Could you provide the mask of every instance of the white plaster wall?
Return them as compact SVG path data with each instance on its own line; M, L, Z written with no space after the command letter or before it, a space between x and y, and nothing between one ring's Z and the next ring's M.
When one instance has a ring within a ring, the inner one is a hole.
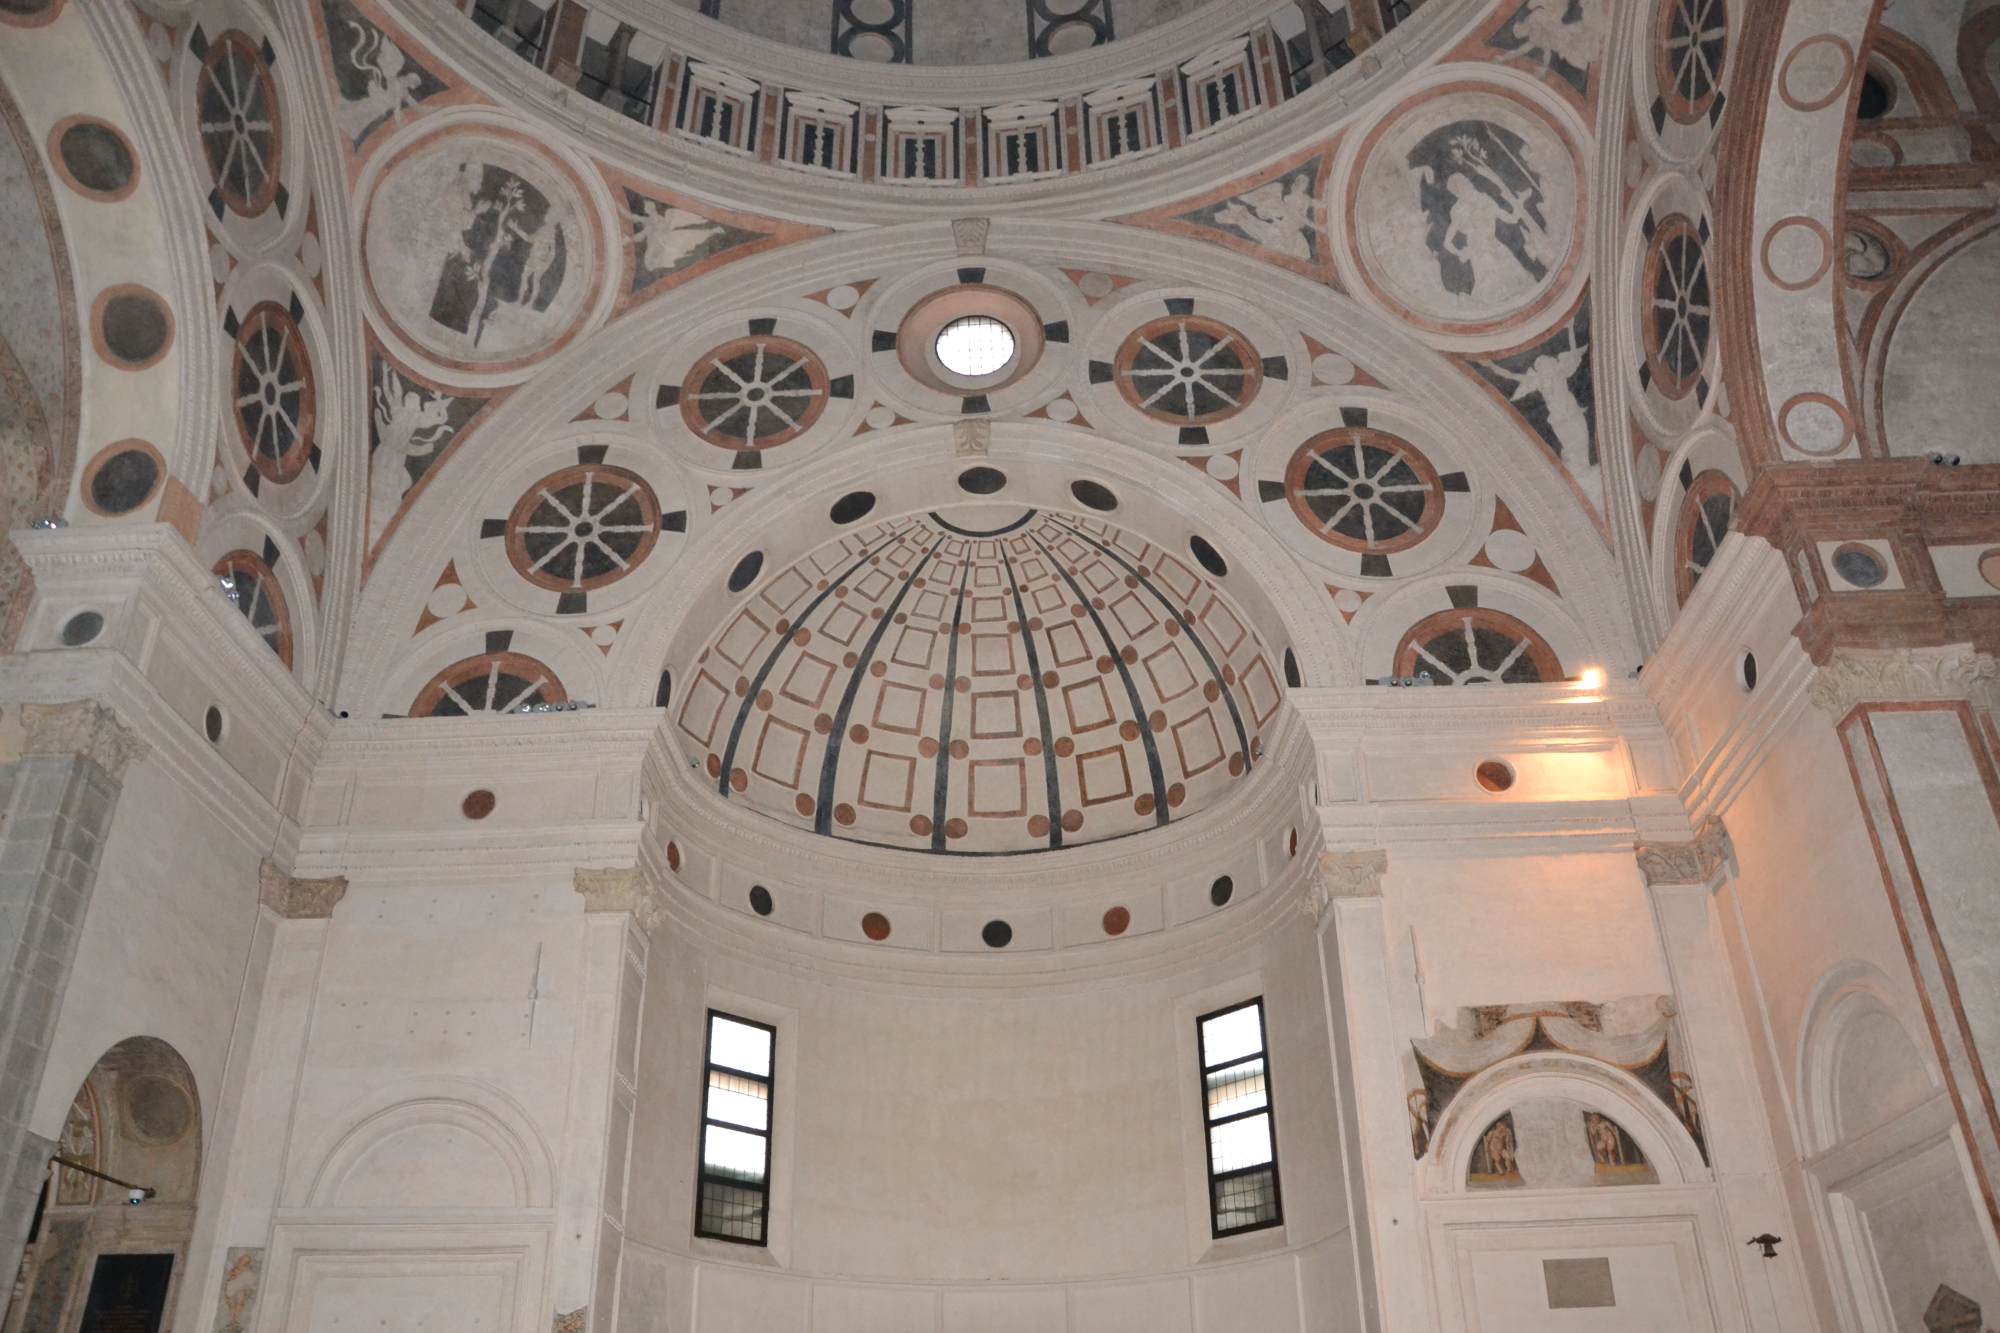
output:
M1262 940L1160 971L1022 987L982 984L976 969L931 985L830 966L817 977L708 946L684 932L668 931L651 953L631 1178L621 1330L841 1330L1357 1328L1329 1049L1313 933L1289 913ZM779 1026L772 1246L765 1251L691 1239L704 1012L713 1005ZM1286 1225L1217 1243L1208 1234L1193 1021L1198 1014L1258 994L1266 998Z
M57 1138L69 1106L88 1071L110 1046L129 1036L152 1035L171 1044L190 1065L200 1095L205 1137L214 1114L254 929L260 851L222 823L159 763L141 761L128 770L105 847L32 1121L34 1131Z

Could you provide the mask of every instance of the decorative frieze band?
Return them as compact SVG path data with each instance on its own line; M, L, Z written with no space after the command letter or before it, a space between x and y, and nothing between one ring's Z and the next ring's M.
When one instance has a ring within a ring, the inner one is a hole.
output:
M344 876L313 879L297 878L285 873L268 858L260 863L260 903L285 919L328 919L347 893L348 881Z
M1301 901L1301 911L1316 922L1321 921L1334 901L1338 899L1380 898L1382 892L1380 880L1387 869L1387 853L1379 848L1354 851L1328 851L1320 853L1319 874L1309 881Z
M2000 708L2000 660L1962 645L1938 648L1872 650L1838 649L1827 663L1817 669L1810 693L1812 703L1837 722L1862 703L1967 699L1980 707Z
M1634 850L1642 877L1647 886L1710 883L1726 869L1734 870L1736 864L1733 844L1721 820L1710 820L1700 829L1693 841L1674 843L1637 843Z
M638 867L607 869L577 869L574 873L574 890L584 898L586 913L629 913L640 931L648 937L652 936L664 914L664 903L658 889L649 882Z
M148 753L150 747L120 721L112 709L93 700L81 700L58 704L23 704L19 710L25 741L22 753L27 756L75 755L92 760L114 781L121 781L128 766Z

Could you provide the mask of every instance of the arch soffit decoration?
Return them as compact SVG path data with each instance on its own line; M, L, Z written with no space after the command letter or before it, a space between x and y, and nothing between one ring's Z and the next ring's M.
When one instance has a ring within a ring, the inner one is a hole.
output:
M569 428L605 390L664 354L684 328L752 304L846 282L870 271L948 261L956 254L948 228L922 224L850 237L826 237L750 258L678 289L674 302L644 305L540 365L532 391L513 394L490 410L471 455L449 455L399 522L363 595L353 631L357 653L344 697L366 715L406 644L401 627L414 623L428 590L473 516L467 479L507 468L512 457ZM1264 266L1201 242L1149 234L1143 253L1162 288L1228 293L1313 333L1410 399L1418 389L1442 436L1482 443L1476 463L1489 492L1503 497L1546 552L1567 613L1580 627L1593 652L1612 662L1632 656L1632 630L1613 577L1607 576L1600 537L1547 452L1472 378L1386 320L1302 277ZM1081 265L1128 273L1134 266L1134 233L1111 223L996 220L989 239L988 261L1046 268ZM1149 483L1196 500L1207 492L1221 532L1248 535L1256 522L1240 508L1226 521L1221 487L1194 488L1173 459L1120 448L1078 461L1078 465L1153 470ZM625 637L608 658L605 702L649 701L669 631ZM766 520L782 505L825 494L857 472L837 454L789 469L740 506ZM1330 606L1301 602L1286 616L1292 637L1318 660L1301 659L1311 679L1352 679L1351 654L1335 647L1337 631L1312 632L1307 621L1334 619ZM675 613L716 584L736 556L715 543L703 555L686 557L672 592L653 600L648 625L670 625ZM1002 433L1042 434L1039 423L1002 423ZM409 701L382 699L379 711L397 711ZM1076 439L1074 431L1047 431L1047 437ZM858 341L866 332L857 321L847 333Z
M1419 1189L1426 1196L1465 1194L1467 1170L1481 1132L1495 1118L1523 1100L1559 1098L1577 1102L1614 1120L1632 1136L1660 1176L1660 1184L1669 1186L1705 1183L1713 1177L1693 1140L1662 1103L1631 1075L1602 1063L1558 1052L1535 1052L1507 1059L1479 1073L1463 1087L1439 1120L1433 1149L1419 1165Z
M1922 1023L1915 1016L1910 1001L1898 995L1895 981L1876 964L1850 959L1831 967L1815 986L1803 1011L1792 1075L1808 1155L1825 1152L1841 1140L1835 1083L1842 1038L1856 1020L1871 1015L1888 1016L1901 1030L1934 1088L1942 1088L1934 1048Z
M380 1089L339 1114L301 1162L311 1167L290 1176L285 1187L285 1206L295 1208L328 1207L370 1152L395 1136L416 1128L433 1126L469 1132L488 1146L508 1171L516 1209L545 1209L553 1206L554 1165L549 1146L525 1109L507 1093L485 1083L455 1078L410 1080Z

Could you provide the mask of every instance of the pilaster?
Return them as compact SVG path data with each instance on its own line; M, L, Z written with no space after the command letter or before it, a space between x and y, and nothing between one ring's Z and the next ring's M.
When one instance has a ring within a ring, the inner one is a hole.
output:
M1738 870L1733 845L1721 820L1709 820L1689 841L1639 843L1635 855L1651 904L1687 1049L1685 1057L1700 1097L1705 1142L1730 1233L1736 1237L1770 1234L1793 1239L1770 1260L1753 1247L1732 1247L1737 1277L1752 1329L1806 1333L1816 1329L1797 1223L1786 1199L1760 1091L1749 1031L1736 988L1714 895L1732 885Z
M107 707L89 699L59 704L21 706L17 715L20 731L12 746L18 757L0 768L0 791L6 814L0 825L0 1190L0 1273L14 1273L52 1146L28 1128L125 771L148 750Z

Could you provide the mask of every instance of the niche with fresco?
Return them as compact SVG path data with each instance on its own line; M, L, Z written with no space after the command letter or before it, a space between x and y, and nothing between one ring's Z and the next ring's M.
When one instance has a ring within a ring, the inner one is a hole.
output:
M1578 1102L1561 1098L1544 1098L1520 1102L1481 1128L1467 1167L1466 1186L1471 1190L1557 1189L1654 1184L1660 1179L1636 1140L1616 1120Z

